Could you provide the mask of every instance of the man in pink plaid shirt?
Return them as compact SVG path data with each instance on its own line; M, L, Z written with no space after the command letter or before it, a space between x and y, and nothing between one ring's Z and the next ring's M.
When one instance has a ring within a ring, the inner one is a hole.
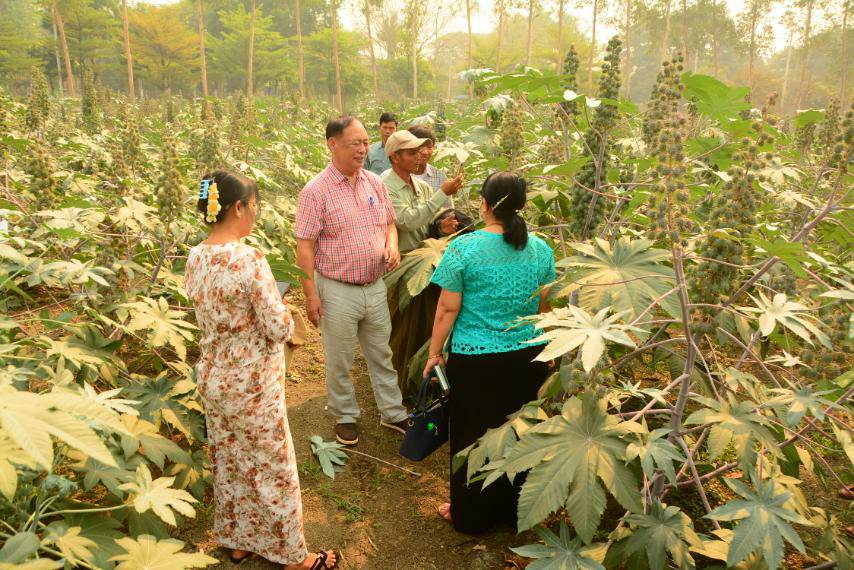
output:
M329 411L337 417L336 438L341 444L354 445L358 442L357 420L360 414L350 373L357 339L367 362L375 397L381 416L381 425L405 433L407 418L393 365L389 339L391 327L383 274L398 267L400 260L394 211L385 186L379 177L363 168L369 145L368 135L362 123L352 117L343 116L328 123L326 128L327 144L332 156L330 164L307 184L299 196L296 219L297 263L307 276L301 281L306 298L306 311L310 322L320 327L324 351Z

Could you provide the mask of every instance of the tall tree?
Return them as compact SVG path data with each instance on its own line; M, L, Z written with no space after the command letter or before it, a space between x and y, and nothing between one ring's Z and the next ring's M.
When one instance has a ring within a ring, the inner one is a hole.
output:
M779 103L781 112L785 113L788 100L787 98L789 86L791 63L793 48L793 44L797 27L795 20L796 18L793 11L787 10L783 18L783 22L788 31L788 35L786 45L786 50L785 65L782 83L781 94Z
M205 98L209 97L205 48L205 36L204 13L202 2L202 0L197 0L197 13L198 23L199 45L199 52L201 72L201 79L202 93Z
M68 95L73 97L75 94L74 78L71 63L70 55L65 30L63 18L61 14L56 0L53 0L52 7L52 14L59 33L66 73L66 91Z
M805 0L805 7L806 12L805 17L805 24L803 34L803 38L801 58L801 66L796 99L796 108L800 108L805 94L807 70L809 59L809 52L811 31L812 17L814 5L814 0Z
M533 26L535 7L535 0L529 0L528 5L528 22L527 35L526 58L526 66L530 67L532 62L533 32Z
M631 29L632 7L632 0L625 0L626 5L625 22L625 28L624 32L625 40L625 69L624 73L625 85L625 94L627 99L631 99L631 76L632 72L631 61Z
M502 45L506 23L506 10L507 8L505 0L497 0L496 9L498 12L498 19L496 53L496 60L495 69L496 73L500 73L501 65Z
M248 75L247 59L249 44L249 34L251 15L241 3L237 3L233 10L221 10L218 14L218 19L222 26L221 37L217 37L212 33L209 39L210 73L212 81L215 77L221 86L231 90L246 90ZM297 74L293 60L288 58L285 38L281 34L274 30L272 17L259 12L255 19L255 35L253 45L253 93L259 85L269 84Z
M593 9L592 17L591 38L591 46L588 57L588 92L593 93L593 61L596 50L596 43L597 21L600 4L600 0L593 0L592 10Z
M371 68L374 98L378 99L379 95L377 75L377 69L374 42L372 31L372 4L370 0L363 0L363 11L365 19L370 59L371 63Z
M124 47L127 69L129 99L133 102L135 94L133 68L133 58L131 48L129 29L127 5L127 0L122 0L123 37Z
M670 19L671 17L671 0L665 0L664 30L663 35L660 55L659 60L662 61L666 60L669 48Z
M254 93L254 78L253 74L254 66L254 52L255 34L256 12L256 0L250 0L250 15L249 38L248 47L247 70L247 84L246 88L249 104L252 105Z
M330 6L331 12L331 24L334 68L336 92L336 103L340 112L344 114L344 108L342 92L338 39L338 4L337 0L331 0Z
M465 0L467 24L467 69L470 70L473 68L473 42L472 19L473 4L475 0ZM473 83L469 81L468 90L469 99L473 97Z
M719 31L717 28L714 28L712 32L713 66L714 64L714 76L719 78L720 74L720 42L718 37ZM713 7L716 7L717 0L713 0Z
M556 69L558 73L561 73L564 55L563 48L563 34L565 10L565 0L558 0L558 28L557 33L558 39L557 46Z
M755 88L755 73L757 52L760 46L759 24L765 16L771 4L771 0L750 0L740 17L742 25L745 30L748 37L748 84L751 88Z
M846 37L847 35L847 24L849 8L849 0L845 0L843 11L843 16L841 28L841 78L839 90L839 95L838 99L843 106L847 103L846 95L847 71L848 66Z
M681 50L685 59L686 66L689 60L688 37L688 28L687 5L687 0L681 0L682 24L682 46Z
M189 85L195 85L198 79L199 54L196 34L192 27L181 17L181 7L177 5L165 5L163 6L146 6L129 10L129 34L134 46L134 64L136 68L135 78L137 85L143 81L150 91L176 89Z
M297 41L298 69L298 77L299 91L302 98L306 96L305 89L304 54L302 34L302 19L301 0L295 0L295 25Z

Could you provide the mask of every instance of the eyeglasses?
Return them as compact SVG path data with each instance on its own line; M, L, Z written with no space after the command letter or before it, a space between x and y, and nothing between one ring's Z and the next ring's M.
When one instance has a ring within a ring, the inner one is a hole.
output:
M344 146L354 149L362 148L364 147L368 147L370 143L367 139L363 139L365 140L353 141L344 144Z

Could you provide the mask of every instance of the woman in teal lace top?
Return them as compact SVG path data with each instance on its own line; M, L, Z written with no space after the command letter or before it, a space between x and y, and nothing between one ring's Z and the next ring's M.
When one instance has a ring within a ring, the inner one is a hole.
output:
M482 187L480 212L486 224L484 228L456 239L448 247L433 275L432 282L442 287L434 324L425 376L437 365L445 363L442 352L447 338L452 332L446 372L450 383L450 446L451 456L472 444L488 430L499 426L525 403L534 400L549 371L545 363L532 361L543 348L528 342L539 336L531 324L518 325L517 319L547 309L545 286L556 279L553 251L543 240L527 232L526 224L519 214L526 201L526 182L510 172L497 172L488 177ZM482 491L480 482L467 487L465 467L451 475L451 501L438 507L440 514L461 532L472 533L486 530L498 520L516 526L516 505L522 477L518 477L515 485L504 477Z

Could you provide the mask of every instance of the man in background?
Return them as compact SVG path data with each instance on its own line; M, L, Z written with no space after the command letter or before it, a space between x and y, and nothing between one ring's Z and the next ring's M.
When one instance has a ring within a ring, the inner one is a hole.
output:
M385 145L388 139L397 129L397 118L393 113L383 112L379 119L379 123L381 139L370 146L365 164L366 169L378 175L391 168L391 164L385 150Z
M458 192L463 185L462 176L447 181L443 187L434 190L430 185L415 176L415 172L423 172L425 155L422 151L423 146L432 144L429 139L417 137L407 130L400 130L391 135L386 144L386 151L393 165L381 177L387 188L396 216L395 224L398 232L400 253L405 254L419 247L428 234L429 226L437 214L444 209L446 200ZM413 298L404 310L400 310L398 301L399 293L398 288L407 285L399 283L389 291L389 307L392 329L389 343L393 353L392 362L397 373L402 392L411 395L411 387L406 381L409 363L413 356L430 337L440 288L430 285ZM439 231L442 236L452 235L458 229L458 222L455 215L449 215L439 224Z

